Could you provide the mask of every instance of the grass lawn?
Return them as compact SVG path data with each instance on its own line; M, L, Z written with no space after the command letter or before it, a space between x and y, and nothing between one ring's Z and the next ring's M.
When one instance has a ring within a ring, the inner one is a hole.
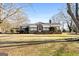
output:
M70 38L74 38L79 37L79 35L72 35L65 33L61 34L43 34L45 35L41 34L36 34L38 35L34 34L0 34L0 53L3 52L3 53L7 53L8 55L15 56L26 56L26 55L30 56L28 55L33 56L79 56L79 42L50 42L38 44L32 44L34 45L30 44L28 45L27 43L23 43L25 40L25 42L30 41L38 41L53 40L61 39ZM23 42L21 43L12 43L14 42ZM35 42L31 42L29 43L33 43ZM9 46L11 47L8 47Z
M40 41L44 40L48 40L59 39L72 38L74 38L79 37L79 35L72 35L65 33L61 34L0 34L0 41L36 41L40 40Z
M13 47L0 48L0 52L2 52L6 53L11 56L79 56L79 42L72 42L74 43L70 42L68 43L66 42L62 43L50 43L35 45L28 45L17 47L19 46Z

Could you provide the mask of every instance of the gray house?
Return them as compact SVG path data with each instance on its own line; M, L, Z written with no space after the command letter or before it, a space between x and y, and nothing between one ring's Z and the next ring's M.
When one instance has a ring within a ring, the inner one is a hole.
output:
M52 23L50 19L49 22L50 23L44 23L40 22L32 24L29 24L29 33L56 33L60 32L60 23Z

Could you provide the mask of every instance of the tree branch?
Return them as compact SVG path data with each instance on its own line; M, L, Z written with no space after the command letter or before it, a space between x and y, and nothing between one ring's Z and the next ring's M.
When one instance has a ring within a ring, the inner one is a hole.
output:
M17 8L16 11L11 14L8 13L6 16L7 17L5 17L1 20L4 20L9 17L17 13L19 9L20 11L20 8L19 8Z

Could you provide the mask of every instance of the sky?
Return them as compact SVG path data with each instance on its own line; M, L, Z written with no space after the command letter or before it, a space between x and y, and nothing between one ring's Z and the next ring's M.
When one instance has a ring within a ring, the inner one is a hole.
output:
M66 4L64 3L34 3L28 4L30 3L26 4L28 3L21 3L17 5L20 6L21 6L24 12L28 17L30 21L30 23L43 22L49 22L49 21L52 17L53 16L55 15L65 8L66 8Z

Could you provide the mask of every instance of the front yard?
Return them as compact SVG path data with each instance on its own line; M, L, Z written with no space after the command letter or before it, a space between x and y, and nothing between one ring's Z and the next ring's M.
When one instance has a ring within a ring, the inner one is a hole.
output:
M78 38L79 36L79 35L71 35L67 33L63 33L61 34L0 34L0 41L37 41L41 40L39 41L44 40L53 40L56 39L54 40L59 39L72 38Z
M76 55L74 56L78 55L79 57L79 42L50 42L52 41L48 42L45 42L47 40L55 40L69 38L76 38L77 37L78 39L79 35L72 35L65 33L62 34L0 34L0 53L7 53L8 55L17 56L26 56L26 55L30 56L34 55L32 56L63 56L63 55L67 56L71 55L69 56ZM43 40L44 42L42 42Z

